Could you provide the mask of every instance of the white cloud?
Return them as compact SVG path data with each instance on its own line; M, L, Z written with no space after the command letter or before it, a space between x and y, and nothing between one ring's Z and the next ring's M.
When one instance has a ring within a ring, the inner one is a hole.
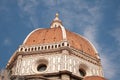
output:
M120 45L120 36L119 38L120 34L120 27L119 27L115 29L111 32L111 34L118 43L119 47Z
M117 49L113 51L112 49L106 49L104 55L102 52L101 58L103 66L104 64L104 69L105 71L104 72L107 78L111 79L112 78L116 76L116 75L119 76L120 72L119 71L120 69L119 64L115 64L118 63L119 63L120 60L119 59L120 53L119 55L120 51L117 47L114 49ZM110 35L115 38L112 39L116 40L118 46L120 46L120 36L119 38L120 33L120 29L119 25L120 25L118 22L118 25L117 23L112 31L110 31ZM119 8L117 13L116 11L116 16L115 14L116 18L116 19L119 23L120 21L120 10ZM117 24L117 28L116 26ZM105 54L106 52L106 56Z
M111 31L110 33L115 39L118 43L120 47L120 36L119 38L120 34L120 23L117 24L117 25L117 29L116 27L113 31L112 29L112 33ZM119 8L116 14L116 17L118 18L116 18L118 22L119 22L120 22L120 6L119 7Z
M88 27L87 27L84 32L84 36L88 38L94 45L99 52L101 50L99 45L96 41L97 31L97 27L96 29L95 25L93 25Z
M107 55L103 54L101 55L101 59L103 67L103 68L105 75L105 77L110 79L114 77L116 74L117 70L115 69L114 62L110 59L111 57L110 56L108 57Z
M38 19L36 13L36 9L39 3L38 4L38 0L18 0L18 5L23 13L21 13L21 16L24 16L26 13L28 17L29 16L30 23L33 25L30 27L37 28L38 26Z
M120 20L120 5L119 8L117 12L117 18L119 22Z
M10 38L5 38L3 42L3 45L8 46L9 46L13 43L12 42Z

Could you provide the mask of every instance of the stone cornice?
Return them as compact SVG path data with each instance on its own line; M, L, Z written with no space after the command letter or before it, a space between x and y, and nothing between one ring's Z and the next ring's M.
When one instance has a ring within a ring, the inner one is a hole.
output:
M16 78L25 79L33 79L34 78L39 79L52 80L54 79L50 79L47 77L52 76L58 76L58 77L64 74L66 74L70 76L71 77L73 77L79 80L79 79L83 79L82 78L76 75L72 74L72 72L65 70L63 71L56 72L52 73L54 72L50 73L43 73L39 74L27 75L19 76L21 75L13 75L12 74L11 79L18 77Z
M76 56L87 61L96 65L101 66L100 59L99 59L95 57L93 57L86 53L76 49L72 47L71 48L69 42L65 41L62 41L62 42L51 44L40 45L26 46L20 46L19 48L14 54L9 61L6 67L7 68L13 64L17 58L19 54L20 55L33 55L38 53L41 54L47 54L57 52L64 50L68 50L69 51L69 55L71 55L71 54ZM30 49L32 50L29 50Z

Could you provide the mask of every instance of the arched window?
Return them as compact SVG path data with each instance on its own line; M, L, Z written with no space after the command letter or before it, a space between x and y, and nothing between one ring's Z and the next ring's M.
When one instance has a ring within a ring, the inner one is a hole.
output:
M64 46L64 43L62 43L62 46Z
M21 48L20 51L23 51L23 48Z
M31 48L31 51L33 51L33 48Z
M24 50L27 51L27 49Z
M44 59L41 59L37 61L36 71L37 70L39 72L41 72L46 71L48 64L48 60Z
M30 51L30 48L27 50Z
M69 46L69 44L66 45Z
M80 68L79 71L80 74L83 78L86 74L86 73L84 69Z
M54 48L53 44L52 47L53 48Z
M43 51L43 46L41 48Z
M46 70L47 69L47 65L45 64L39 64L37 68L37 71L41 72Z
M55 48L57 48L57 45L55 45Z
M48 46L48 49L50 49L50 46Z
M35 48L35 52L37 50L36 46Z
M58 46L59 47L61 47L60 43Z
M47 46L45 46L45 49L47 49Z
M38 50L40 50L40 47L38 47Z

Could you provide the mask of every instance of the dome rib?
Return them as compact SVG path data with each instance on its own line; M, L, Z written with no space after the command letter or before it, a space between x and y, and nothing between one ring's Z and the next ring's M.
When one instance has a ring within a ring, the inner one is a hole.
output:
M53 28L60 27L62 31L62 34L63 40L67 40L66 33L66 31L63 25L62 26L62 22L59 18L59 14L57 12L56 15L54 19L51 24L50 28Z
M60 25L62 26L60 26L62 31L63 40L67 40L66 30L65 30L64 26Z

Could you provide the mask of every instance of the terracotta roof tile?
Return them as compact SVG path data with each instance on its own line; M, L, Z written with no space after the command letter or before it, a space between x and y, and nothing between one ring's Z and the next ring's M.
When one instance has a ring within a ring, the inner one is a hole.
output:
M43 29L39 29L34 32L29 36L24 44L25 45L29 46L30 45L45 44L59 42L63 40L62 31L60 27L55 27L57 28L49 28ZM64 31L66 31L67 39L70 44L70 46L74 48L82 51L94 57L96 57L96 53L94 49L90 43L86 39L79 35L75 33L71 32L67 30Z

